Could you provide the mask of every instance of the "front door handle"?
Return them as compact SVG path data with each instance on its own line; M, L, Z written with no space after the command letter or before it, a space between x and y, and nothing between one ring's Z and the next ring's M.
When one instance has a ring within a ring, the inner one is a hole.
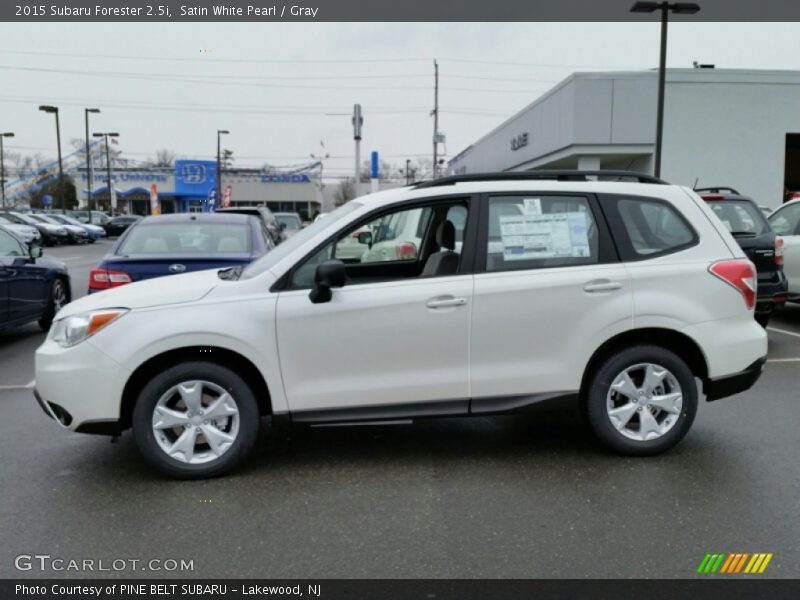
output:
M446 298L435 298L430 300L425 304L429 308L434 309L450 307L454 307L466 305L467 301L466 298L444 297Z
M622 288L622 283L608 280L593 280L583 285L583 290L589 293L606 292L617 290Z

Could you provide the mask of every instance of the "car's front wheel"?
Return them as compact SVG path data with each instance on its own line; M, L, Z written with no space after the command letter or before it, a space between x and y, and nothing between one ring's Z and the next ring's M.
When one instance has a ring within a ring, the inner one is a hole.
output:
M47 304L44 312L38 323L42 330L46 332L50 329L53 319L63 306L69 302L67 288L62 278L56 277L51 285Z
M595 372L587 389L586 404L588 420L596 436L608 446L619 453L638 456L658 454L674 446L685 436L691 426L697 411L697 387L692 372L686 363L674 353L662 347L641 345L632 347L606 358Z
M204 362L188 362L166 369L144 386L135 404L132 421L133 435L141 453L151 465L170 476L187 479L203 478L221 475L233 469L252 452L257 438L260 416L257 400L247 383L233 370L217 364Z

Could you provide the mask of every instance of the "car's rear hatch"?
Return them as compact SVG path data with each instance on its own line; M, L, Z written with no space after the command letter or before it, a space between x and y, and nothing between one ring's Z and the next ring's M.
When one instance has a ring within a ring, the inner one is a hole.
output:
M712 210L730 232L745 254L753 263L757 269L759 284L776 283L779 279L779 272L782 268L776 261L775 253L776 249L776 236L760 210L755 203L745 198L709 199L709 196L703 196Z
M134 256L125 256L111 257L104 261L103 268L113 271L121 271L127 273L134 282L162 276L212 269L219 269L251 263L251 256L247 254L229 254L224 257L216 256L186 256L182 257L178 255L164 256Z

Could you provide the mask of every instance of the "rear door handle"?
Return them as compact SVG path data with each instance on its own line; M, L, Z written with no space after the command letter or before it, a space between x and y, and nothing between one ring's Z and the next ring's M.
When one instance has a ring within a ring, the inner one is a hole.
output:
M436 298L429 300L426 304L427 307L433 309L450 307L454 307L466 305L467 301L466 298L458 298L451 297L447 298Z
M608 280L594 280L583 285L583 290L589 293L604 292L617 290L622 288L622 283Z

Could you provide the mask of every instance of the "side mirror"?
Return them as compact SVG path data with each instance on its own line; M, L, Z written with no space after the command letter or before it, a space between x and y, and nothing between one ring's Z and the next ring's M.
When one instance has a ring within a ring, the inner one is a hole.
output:
M359 244L368 245L371 249L372 243L372 232L360 232L357 236L357 240Z
M31 244L29 247L29 254L30 258L34 260L41 257L43 252L41 246L36 244Z
M331 288L344 286L346 282L346 270L343 262L338 260L329 260L318 265L315 272L315 276L314 285L309 294L309 298L313 304L329 302L332 297Z

